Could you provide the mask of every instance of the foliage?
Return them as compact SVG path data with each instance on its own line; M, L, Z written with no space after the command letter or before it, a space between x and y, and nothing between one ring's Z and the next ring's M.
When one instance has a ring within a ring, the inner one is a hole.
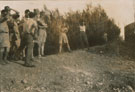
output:
M104 41L103 34L106 33L108 34L108 41L111 42L119 37L120 31L119 27L115 24L114 20L109 18L104 10L100 7L102 6L94 7L91 5L87 5L87 7L82 11L71 11L67 13L64 15L60 15L59 10L57 9L53 11L50 11L50 15L47 15L45 14L44 19L47 24L48 24L47 33L48 34L46 46L46 53L52 53L57 52L58 48L58 38L59 32L58 25L60 25L64 23L68 26L69 30L67 34L69 41L69 43L72 49L77 49L82 48L82 47L79 34L79 25L83 22L85 22L86 28L86 32L88 39L90 47L91 46L99 45L104 44ZM46 11L47 9L45 8L43 12L45 13ZM50 52L51 51L53 52Z

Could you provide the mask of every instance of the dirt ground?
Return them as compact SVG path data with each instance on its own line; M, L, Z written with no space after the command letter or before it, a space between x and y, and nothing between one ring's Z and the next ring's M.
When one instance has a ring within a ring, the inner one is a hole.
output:
M28 68L23 66L23 61L12 62L9 64L4 66L0 65L0 92L135 92L135 61L133 60L128 60L115 56L107 56L101 53L94 53L94 51L90 50L89 51L85 50L78 50L70 53L65 53L53 55L49 55L39 59L36 58L37 62L33 62L37 65L36 66L35 68Z

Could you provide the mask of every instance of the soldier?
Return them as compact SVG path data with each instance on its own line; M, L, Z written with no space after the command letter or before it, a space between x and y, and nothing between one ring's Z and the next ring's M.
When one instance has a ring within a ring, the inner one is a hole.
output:
M47 35L47 31L46 33L47 29L46 31L47 25L48 24L46 24L42 21L44 18L43 14L42 16L43 12L41 12L40 15L42 25L41 26L39 25L40 32L41 40L40 38L41 43L40 52L41 50L41 55L44 56L44 50L45 52L44 48L45 50L45 46Z
M85 46L86 47L87 47L88 49L89 45L86 33L86 27L84 23L84 22L79 26L80 28L80 36L81 42L84 48L84 44Z
M20 35L18 26L17 22L18 22L19 15L15 14L13 15L12 16L12 21L11 19L12 26L13 30L12 28L12 34L11 32L12 36L11 41L10 40L11 46L10 51L13 52L9 55L12 56L12 59L17 59L18 51L18 50L20 46ZM11 29L10 28L10 30L11 30Z
M68 32L68 29L65 24L61 24L60 26L59 24L59 53L61 53L62 49L63 43L66 44L67 47L69 52L71 52L70 46L68 40L66 33Z
M37 38L36 36L37 39L34 39L34 45L37 44L38 57L41 57L40 51L41 41L40 43L39 38L41 38L39 35L40 31L39 33L40 29L39 31L39 21L41 21L40 18L40 11L38 9L34 9L35 18L35 22L36 21L38 25L38 29L36 30L36 34ZM34 52L34 50L32 51ZM35 53L33 53L33 54L34 54Z
M42 11L41 13L37 12L36 16L37 14L37 21L36 19L38 26L37 34L38 38L37 36L37 42L36 42L38 45L38 57L40 57L44 55L45 42L46 42L47 35L46 30L47 24L44 23L44 16L42 16ZM41 15L38 15L39 14Z
M35 67L35 65L33 65L31 61L32 59L33 48L35 35L35 30L37 30L37 24L35 20L34 21L35 15L33 12L30 12L29 15L30 18L27 20L25 22L23 26L24 26L24 30L23 28L25 36L25 40L26 44L25 42L26 46L26 55L25 64L23 64L27 67Z
M107 32L104 32L103 35L104 42L107 43L108 39L108 35Z
M25 57L25 51L26 47L25 38L25 34L23 33L25 33L23 29L24 29L25 22L29 19L29 16L30 10L28 9L25 10L25 15L22 19L19 25L20 39L21 37L20 47L19 48L17 57L21 59L24 59Z
M29 18L29 15L30 11L31 10L27 9L25 11L25 18L23 19L28 18Z
M10 46L9 37L9 31L7 23L8 19L8 14L6 10L2 10L1 12L0 25L0 63L3 64L7 64L8 62L7 58Z
M6 10L9 16L12 16L10 12L11 12L11 10L17 14L19 14L19 12L13 9L8 6L6 6L5 5L4 10Z
M9 56L10 60L14 59L16 50L18 48L15 46L18 46L20 42L19 43L19 38L17 34L20 34L16 31L18 31L17 19L19 18L19 12L15 10L10 8L9 6L5 6L4 10L7 12L8 18L8 23L7 21L9 30L9 35L11 47L10 46ZM13 14L9 13L12 11L16 13ZM16 19L13 18L17 17L16 18Z

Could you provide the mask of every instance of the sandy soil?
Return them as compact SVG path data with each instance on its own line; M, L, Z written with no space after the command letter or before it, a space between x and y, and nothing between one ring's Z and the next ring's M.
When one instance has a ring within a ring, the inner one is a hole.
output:
M70 53L64 53L55 55L51 55L38 59L36 58L37 62L33 62L37 65L36 66L35 68L29 68L25 67L21 64L25 63L22 61L12 62L9 64L4 66L0 65L0 92L135 92L135 61L127 60L114 56L106 56L101 53L99 54L94 52L90 50L89 51L83 50L78 50Z

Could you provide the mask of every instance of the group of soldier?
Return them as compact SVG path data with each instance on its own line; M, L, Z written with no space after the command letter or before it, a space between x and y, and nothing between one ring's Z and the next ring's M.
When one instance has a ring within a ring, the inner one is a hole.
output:
M33 51L34 43L37 43L38 47L37 49L38 57L40 57L44 56L44 52L45 44L47 36L47 32L46 31L47 25L44 20L44 12L40 12L38 9L34 9L33 11L28 10L30 9L25 10L25 15L20 21L19 16L20 18L19 12L13 9L8 6L5 6L3 10L1 10L0 23L0 63L3 65L8 64L10 59L11 62L13 60L24 59L25 63L24 62L24 66L29 67L35 67L35 65L33 65L32 61L34 61L33 56ZM67 47L69 52L71 52L71 50L66 33L68 32L68 28L66 24L64 23L62 23L62 24L58 26L59 30L59 53L61 53L63 44L66 44ZM83 41L88 47L88 42L87 37L85 33L86 29L84 24L83 22L81 26L80 24L80 31L81 35L80 35ZM13 13L15 14L11 14L11 11L15 12Z

